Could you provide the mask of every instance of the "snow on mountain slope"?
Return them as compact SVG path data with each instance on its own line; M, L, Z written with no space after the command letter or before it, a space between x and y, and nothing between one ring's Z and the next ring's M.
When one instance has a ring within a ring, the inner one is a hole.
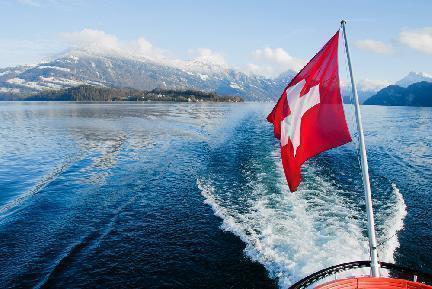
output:
M294 73L290 72L276 79L271 79L260 76L247 74L218 64L207 63L199 60L171 64L159 63L146 59L140 59L115 55L101 55L75 50L62 55L51 61L28 67L0 69L0 93L32 93L44 90L65 88L85 84L119 87L129 87L147 90L158 88L187 89L192 88L207 91L214 91L219 94L236 95L241 96L247 100L264 100L277 99L283 89Z
M427 74L422 72L410 72L409 74L400 80L395 83L397 85L405 88L412 84L424 81L431 82L432 82L432 75Z
M223 60L218 60L211 52L201 53L200 57L187 61L163 58L159 59L150 59L142 56L132 55L117 52L103 53L84 48L70 50L58 55L53 60L41 62L37 65L0 68L0 97L7 100L9 96L35 93L45 90L56 90L86 84L99 86L126 87L148 90L156 88L185 89L196 89L206 91L213 91L219 94L240 96L249 101L260 100L274 100L278 98L285 87L295 75L295 71L289 70L272 79L252 74L245 73L228 67ZM357 86L361 102L367 99L385 85L371 81L365 83L359 82ZM432 82L432 74L411 72L395 84L404 87L417 82L426 81ZM341 91L345 101L349 103L350 87L341 83Z

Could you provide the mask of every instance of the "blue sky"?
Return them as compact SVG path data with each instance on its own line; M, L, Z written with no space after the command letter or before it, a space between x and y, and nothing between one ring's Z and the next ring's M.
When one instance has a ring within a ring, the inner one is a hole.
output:
M146 53L161 55L175 59L189 59L202 56L238 69L269 75L274 75L286 69L299 67L314 55L339 27L340 18L346 18L349 22L347 27L357 79L373 82L393 82L403 77L410 71L432 73L432 1L252 1L172 1L160 0L156 1L70 0L0 0L0 67L37 62L43 58L57 53L70 47L91 42L124 46L133 43L144 43Z

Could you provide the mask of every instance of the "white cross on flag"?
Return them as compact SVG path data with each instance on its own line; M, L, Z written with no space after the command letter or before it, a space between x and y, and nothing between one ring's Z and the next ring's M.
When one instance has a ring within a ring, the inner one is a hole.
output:
M292 80L284 90L280 98L267 120L273 124L275 137L280 139L282 161L285 175L291 191L296 191L301 179L301 165L310 158L324 151L344 144L351 141L345 118L340 91L338 71L338 48L339 32L337 32L314 57Z

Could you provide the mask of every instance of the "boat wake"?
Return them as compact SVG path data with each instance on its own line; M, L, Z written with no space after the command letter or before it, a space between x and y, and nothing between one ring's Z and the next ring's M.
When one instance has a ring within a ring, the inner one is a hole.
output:
M384 233L384 236L378 236L378 247L380 260L383 261L393 263L395 262L395 253L399 246L399 242L397 234L404 228L404 220L407 214L407 208L405 202L401 193L399 189L393 182L391 185L392 189L392 195L390 196L390 200L385 207L382 207L382 213L385 217L383 224L378 224L377 229Z
M0 222L8 216L14 212L13 208L14 209L20 205L28 199L42 191L44 188L54 181L71 166L80 160L83 157L80 155L76 155L72 156L67 156L63 162L53 168L49 173L44 176L32 187L26 191L20 194L13 199L6 203L0 206Z
M353 196L354 192L348 192L336 187L332 182L319 174L313 166L307 166L304 175L304 184L299 191L293 194L289 192L277 154L275 151L273 155L278 172L276 189L268 186L265 173L248 178L248 184L242 188L225 186L219 186L217 178L198 179L197 184L207 204L213 209L215 215L222 219L221 229L232 233L239 237L246 245L244 252L251 260L261 263L267 270L271 278L277 279L280 287L285 288L302 278L323 268L345 262L368 259L368 245L366 233L366 217L364 211ZM399 245L397 234L403 227L403 220L406 214L406 208L402 195L393 183L385 206L380 201L377 210L377 225L379 248L379 256L381 261L394 262L394 254ZM362 198L362 194L356 197Z

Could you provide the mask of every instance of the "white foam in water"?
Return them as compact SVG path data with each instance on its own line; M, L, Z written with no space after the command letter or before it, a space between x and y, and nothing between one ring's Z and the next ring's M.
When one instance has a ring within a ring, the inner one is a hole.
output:
M211 206L216 216L220 217L223 221L221 228L236 235L246 244L245 253L254 261L260 262L266 269L271 277L277 279L281 288L286 288L305 276L324 268L345 262L368 259L368 242L362 231L365 221L350 204L351 200L346 199L332 185L313 173L313 168L307 168L308 180L303 182L313 182L313 186L302 186L314 188L300 190L294 194L289 192L282 171L279 159L277 159L279 178L279 187L281 192L269 192L262 183L259 176L253 181L254 195L258 196L249 206L247 211L239 212L236 206L231 207L222 199L210 180L197 180L197 184L205 198L205 203ZM391 213L384 225L386 238L392 236L403 227L403 219L406 214L404 201L397 187L393 184L393 190L395 198L395 210ZM382 245L380 252L381 260L393 262L393 253L399 244L396 236ZM352 271L345 276L353 275ZM367 270L359 272L367 274ZM342 273L337 276L342 277Z
M392 202L394 205L390 211L389 209L388 215L384 224L385 228L385 233L386 237L384 241L380 247L379 245L380 260L383 261L393 263L395 262L394 253L399 246L399 241L397 237L397 233L403 229L404 225L404 220L407 214L407 209L402 195L396 185L397 184L392 184L393 196L394 200Z

